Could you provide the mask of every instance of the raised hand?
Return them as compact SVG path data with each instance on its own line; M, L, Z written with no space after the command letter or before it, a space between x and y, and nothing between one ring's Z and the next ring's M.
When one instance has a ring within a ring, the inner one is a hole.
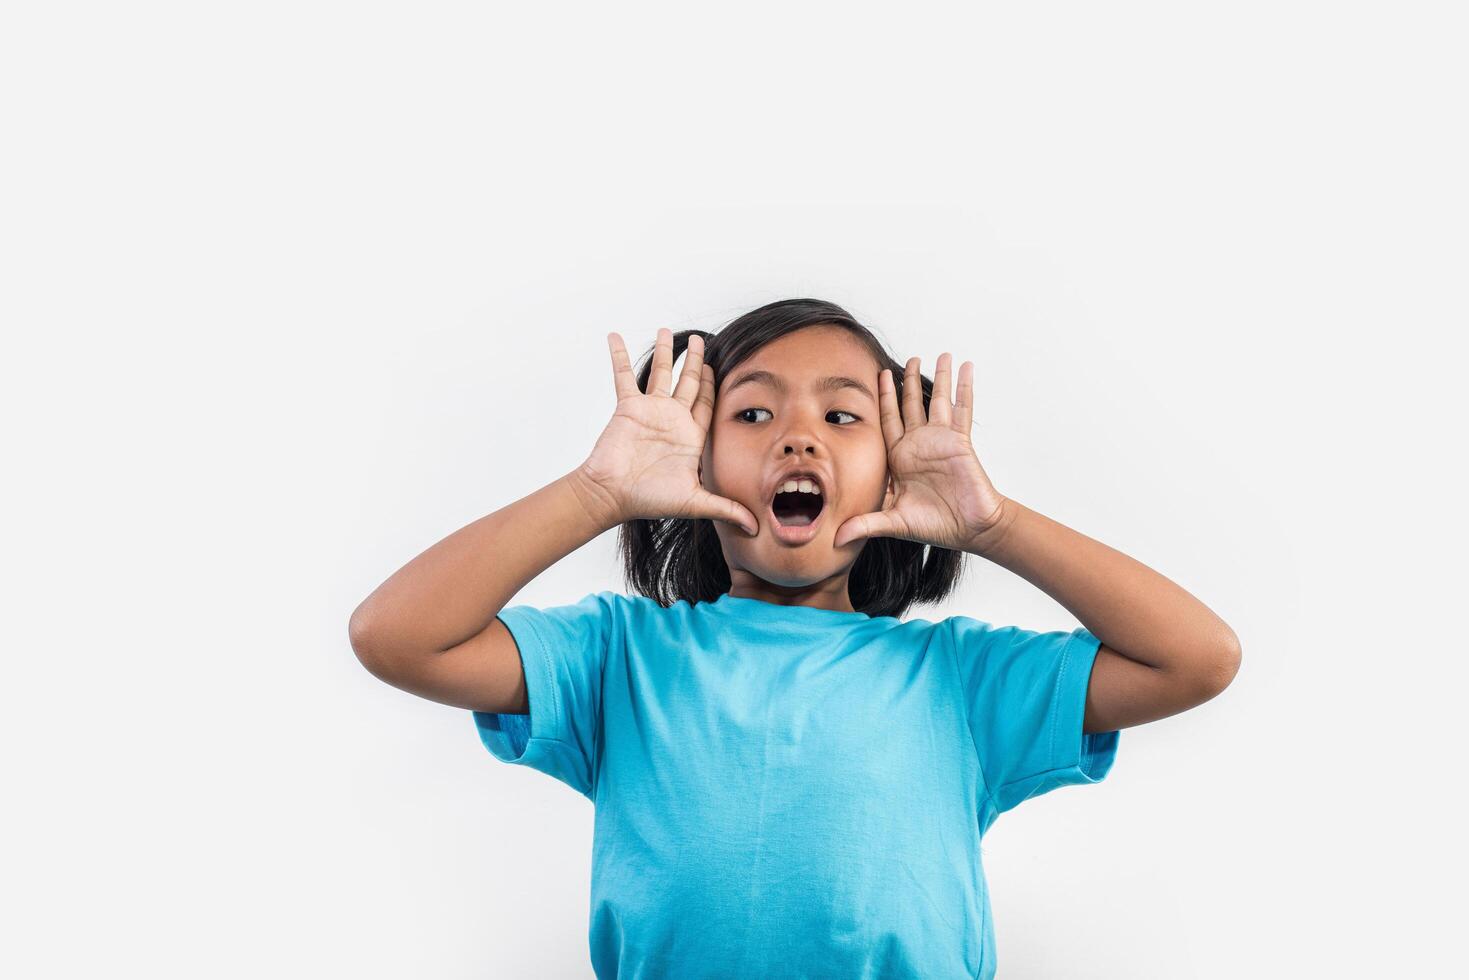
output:
M670 395L673 357L672 330L659 329L646 393L640 391L621 336L615 332L607 334L617 397L616 412L579 470L611 527L630 519L709 518L742 528L754 536L760 527L754 515L740 503L711 493L700 484L699 465L712 418L715 394L713 370L703 363L704 344L701 336L692 334L677 386Z
M973 363L966 360L959 370L957 402L950 402L950 354L940 355L925 419L918 357L911 358L906 365L901 415L891 371L884 369L879 376L879 408L893 490L890 508L851 517L838 528L833 541L836 547L866 537L894 537L954 550L966 550L980 534L994 526L1000 518L1005 497L996 490L980 464L971 441L973 390Z

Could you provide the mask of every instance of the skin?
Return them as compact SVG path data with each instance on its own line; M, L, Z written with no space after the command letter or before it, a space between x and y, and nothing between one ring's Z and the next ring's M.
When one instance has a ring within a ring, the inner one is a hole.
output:
M883 508L892 502L885 444L878 417L878 365L868 349L841 328L823 325L800 329L764 346L726 376L717 395L710 437L701 456L701 483L713 493L739 502L760 521L759 533L753 537L726 525L715 523L731 578L730 595L777 603L853 612L848 589L849 575L865 543L862 539L835 546L835 534L847 518ZM775 474L797 463L808 464L824 475L823 508L814 539L794 546L777 539L764 490ZM829 375L859 380L868 391L847 387L822 392L817 383ZM743 377L757 371L767 371L784 383L785 392L765 382L740 383Z
M372 673L405 690L447 704L489 712L528 711L523 672L513 639L497 617L510 599L545 569L603 533L633 518L707 518L713 520L732 576L730 594L774 603L850 611L848 576L866 538L889 536L967 552L1005 567L1053 597L1101 641L1089 682L1083 731L1104 733L1161 719L1210 700L1230 684L1241 662L1240 642L1229 626L1189 592L1142 563L996 491L972 446L973 363L964 361L951 392L952 358L939 355L929 407L922 406L919 358L908 360L901 406L889 371L880 371L866 349L834 326L803 328L771 343L729 373L718 396L699 336L692 337L676 387L672 378L672 332L659 330L647 391L640 391L620 335L607 334L618 404L587 460L555 481L445 537L397 571L355 610L348 627L353 649ZM793 547L773 537L763 487L796 457L831 477L821 525L813 541ZM877 400L851 389L819 393L812 382L831 374L867 381ZM744 372L768 369L786 388L737 384Z
M929 407L922 406L920 358L907 361L901 405L892 378L859 343L837 327L818 324L774 340L728 373L716 397L712 371L702 362L702 339L692 336L678 386L671 394L672 332L660 329L646 395L637 389L620 335L608 334L619 400L615 418L574 481L596 512L620 518L655 516L712 517L731 573L730 594L783 604L851 611L847 581L865 538L890 536L969 553L1007 567L1056 599L1101 641L1090 682L1083 731L1105 732L1153 721L1191 708L1221 693L1237 673L1241 659L1239 640L1229 626L1198 599L1147 565L998 493L979 462L970 437L973 421L973 362L964 361L955 380L948 351L938 357ZM835 477L818 534L806 545L788 546L773 536L763 488L772 474L797 459L816 465ZM877 400L851 389L820 393L815 380L838 373L871 382ZM738 383L743 373L763 369L783 380L785 389Z

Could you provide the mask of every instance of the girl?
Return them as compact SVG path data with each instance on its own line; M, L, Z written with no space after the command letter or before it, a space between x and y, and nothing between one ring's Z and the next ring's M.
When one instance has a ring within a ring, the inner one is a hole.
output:
M455 532L394 573L352 615L352 648L375 677L425 698L471 710L483 745L499 759L545 771L596 804L589 937L592 966L598 978L697 977L991 978L997 966L980 840L999 815L1039 793L1103 780L1115 760L1120 729L1173 715L1218 695L1238 671L1241 647L1231 629L1192 595L1146 566L999 493L988 478L972 446L973 362L962 363L952 398L950 354L940 355L931 381L915 356L902 368L868 329L835 304L804 298L767 304L714 333L660 329L651 361L635 377L620 335L608 335L618 405L586 461L549 485ZM1084 625L1046 634L958 615L937 622L899 618L912 604L942 601L956 585L965 553L997 562L1049 593ZM505 604L546 567L615 526L633 596L604 590L552 609ZM687 351L675 388L671 365Z

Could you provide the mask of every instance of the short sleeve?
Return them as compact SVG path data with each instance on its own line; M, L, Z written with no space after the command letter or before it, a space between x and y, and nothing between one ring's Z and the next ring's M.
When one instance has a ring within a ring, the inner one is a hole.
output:
M498 615L516 642L524 672L529 714L472 712L483 745L498 759L543 771L593 800L601 743L601 702L603 667L622 622L617 606L621 596L611 591L590 594L574 604L544 608L522 605L504 608Z
M1085 707L1091 672L1101 641L1082 626L1071 631L1037 632L1014 627L997 627L963 616L950 618L966 710L990 804L997 816L1027 799L1064 786L1100 782L1115 762L1120 731L1083 734Z

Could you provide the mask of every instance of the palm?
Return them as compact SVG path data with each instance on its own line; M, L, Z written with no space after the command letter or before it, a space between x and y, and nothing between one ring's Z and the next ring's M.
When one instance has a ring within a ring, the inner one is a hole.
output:
M648 394L639 394L620 400L613 416L586 461L588 472L597 474L599 483L624 487L624 501L633 517L648 517L661 510L660 516L673 516L679 506L686 503L699 485L698 466L705 439L689 410L671 398Z
M714 394L712 371L702 363L703 341L697 334L691 337L687 357L675 390L669 391L672 369L672 333L666 329L660 329L646 394L639 389L619 334L608 334L618 400L615 413L582 466L583 472L605 495L618 520L672 518L710 518L757 530L755 517L740 504L708 492L700 482L699 465L711 420Z
M863 537L893 537L961 551L998 519L1003 497L993 486L975 454L969 433L972 425L972 364L966 361L960 371L957 400L951 405L949 398L949 354L940 356L927 416L923 408L917 358L911 359L906 373L901 414L889 371L880 378L881 417L894 491L882 511L851 517L839 528L834 542L839 546Z
M925 426L908 433L894 448L890 457L890 468L901 477L895 481L895 495L887 517L901 533L895 536L922 542L939 542L957 539L965 529L982 525L997 504L978 489L988 481L967 438L951 429Z

